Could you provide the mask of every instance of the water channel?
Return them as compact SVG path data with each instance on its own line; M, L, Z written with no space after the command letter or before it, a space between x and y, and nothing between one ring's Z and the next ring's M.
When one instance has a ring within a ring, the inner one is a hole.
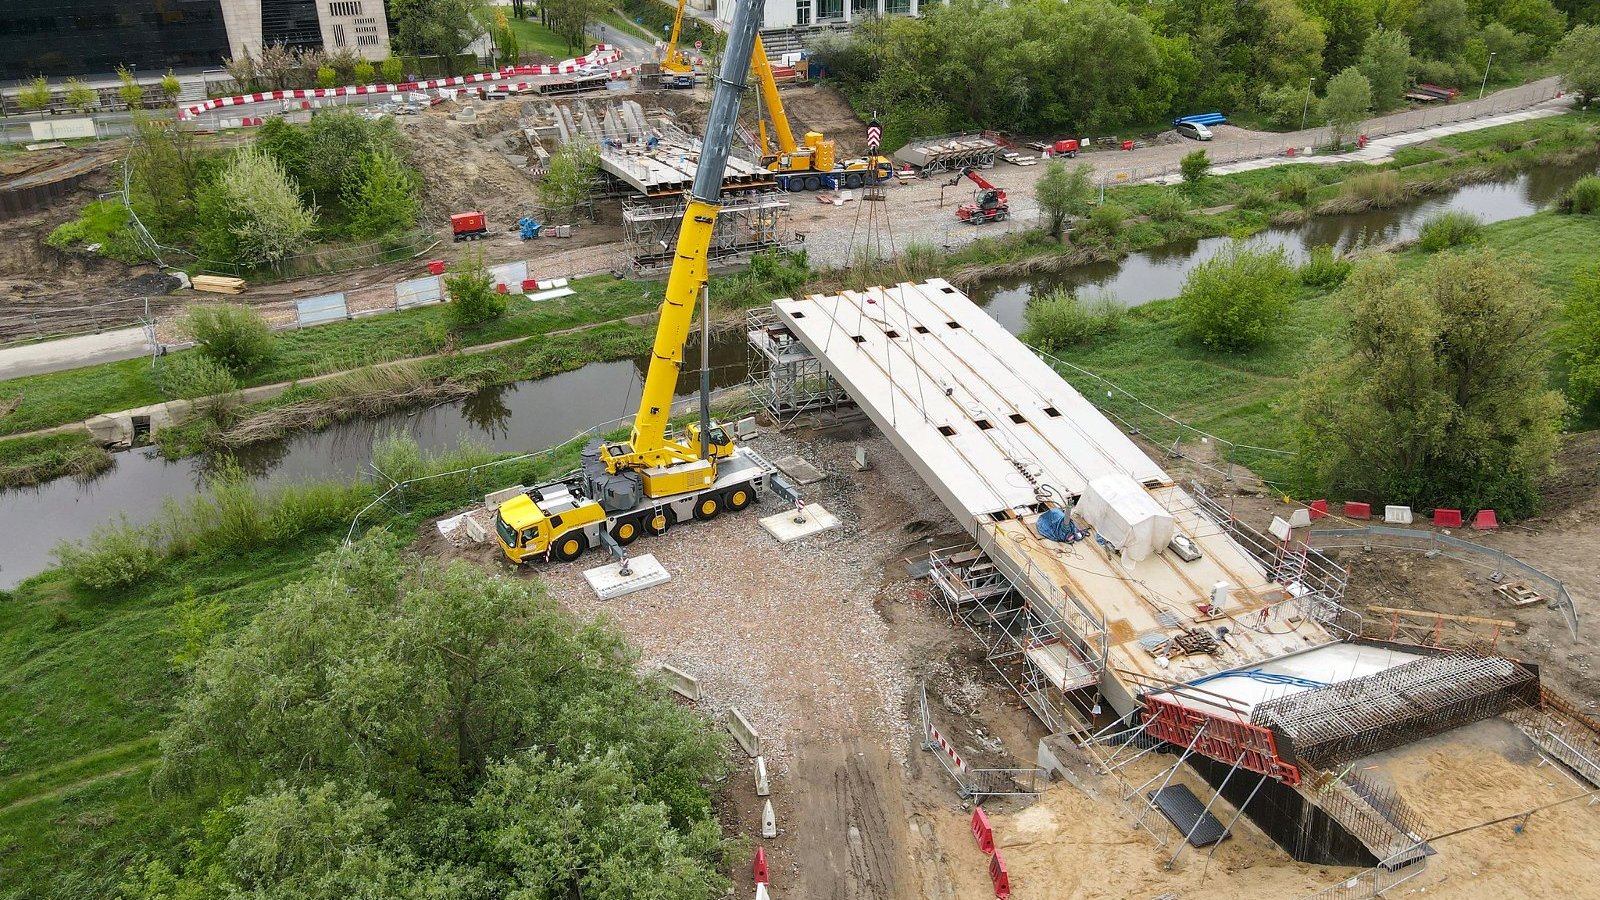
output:
M605 420L632 415L648 361L641 359L598 363L540 380L487 388L458 402L349 422L248 448L235 454L243 469L267 485L363 475L374 439L392 431L408 433L427 451L447 450L466 439L501 452L527 451L559 443ZM51 565L50 550L61 541L85 537L95 525L123 514L134 524L153 520L167 499L182 500L204 488L210 460L203 457L168 462L151 448L116 454L113 467L88 481L63 478L44 485L0 493L0 589L8 588ZM1551 203L1567 185L1596 169L1592 161L1577 166L1549 166L1500 182L1469 186L1400 208L1346 216L1313 219L1300 226L1270 229L1250 240L1282 248L1298 260L1312 247L1383 243L1415 235L1426 218L1445 209L1471 212L1486 223L1529 215ZM1228 238L1207 238L1133 254L1118 262L1090 265L1050 276L985 283L970 294L1013 333L1023 327L1023 311L1032 293L1063 286L1111 293L1130 306L1177 295L1188 271L1226 246ZM746 379L744 335L735 328L713 335L711 357L713 388L731 387ZM698 372L688 371L679 387L683 398L698 388ZM694 365L699 359L698 341L685 357Z

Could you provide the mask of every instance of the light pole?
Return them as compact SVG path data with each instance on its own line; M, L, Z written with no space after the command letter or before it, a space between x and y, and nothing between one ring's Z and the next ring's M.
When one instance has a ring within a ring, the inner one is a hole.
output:
M1312 87L1314 83L1314 76L1308 79L1308 85L1305 100L1303 105L1302 118L1300 125L1300 130L1304 131L1305 127L1306 119L1312 92Z
M1480 86L1480 94L1478 99L1481 100L1484 96L1487 81L1492 61L1497 52L1491 52L1486 62L1485 72L1483 78L1482 84Z

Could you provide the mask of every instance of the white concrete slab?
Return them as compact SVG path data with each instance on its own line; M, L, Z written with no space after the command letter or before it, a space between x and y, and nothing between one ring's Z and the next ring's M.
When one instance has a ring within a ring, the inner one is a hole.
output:
M650 553L628 560L629 575L621 574L621 563L614 563L586 570L583 576L600 600L609 600L664 583L670 580L670 574Z
M763 528L781 543L789 543L836 528L840 523L837 517L818 504L809 504L804 507L803 521L796 523L796 512L792 509L760 519L760 523Z
M774 460L774 464L786 475L800 485L807 485L825 480L826 475L812 464L795 455L788 455Z

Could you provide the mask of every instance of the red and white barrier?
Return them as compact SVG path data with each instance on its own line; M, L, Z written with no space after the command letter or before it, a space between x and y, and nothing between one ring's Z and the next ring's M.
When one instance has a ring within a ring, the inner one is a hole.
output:
M937 729L930 726L929 731L929 740L950 758L961 772L965 773L969 772L969 766L956 750Z
M408 91L455 87L468 84L502 81L515 76L573 74L582 65L608 65L622 60L620 48L599 44L590 54L553 65L509 67L498 71L415 82L348 86L330 88L300 89L259 92L212 99L178 108L179 120L186 120L203 113L226 107L273 101L322 99L336 97L402 93ZM608 73L611 79L631 77L640 67L635 67Z
M970 827L979 848L984 854L989 855L995 853L994 835L986 814L981 807L975 807L971 818Z
M755 884L765 884L769 883L769 877L768 864L765 853L764 848L759 847L756 849L755 858L753 864L753 879Z

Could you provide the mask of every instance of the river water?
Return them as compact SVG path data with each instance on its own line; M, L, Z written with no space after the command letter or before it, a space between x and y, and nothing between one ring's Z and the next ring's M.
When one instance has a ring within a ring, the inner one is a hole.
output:
M504 452L527 451L559 443L601 422L633 414L649 360L600 362L540 380L487 388L463 400L424 409L353 421L248 448L235 455L244 470L268 485L363 475L374 439L392 431L408 433L426 450L447 450L467 440ZM152 521L166 500L183 500L204 488L211 459L201 457L167 462L153 448L117 454L112 468L89 480L60 479L41 486L0 492L0 588L8 588L51 565L50 550L61 541L86 537L94 525L124 515L134 524ZM1284 248L1293 260L1303 258L1310 248L1329 244L1344 249L1363 241L1372 245L1414 236L1424 220L1442 210L1466 211L1488 223L1528 215L1552 202L1566 186L1596 168L1589 164L1544 168L1501 182L1470 186L1403 207L1348 216L1316 218L1300 226L1269 229L1251 241ZM1228 238L1206 238L1133 254L1118 262L1091 265L1046 277L995 281L978 286L970 295L1013 333L1023 328L1023 312L1033 292L1065 287L1108 292L1130 306L1177 295L1189 270L1227 246ZM711 357L713 388L734 386L746 379L745 340L738 329L713 334ZM679 398L690 396L698 387L698 370L684 372ZM695 367L700 356L696 340L685 357Z

